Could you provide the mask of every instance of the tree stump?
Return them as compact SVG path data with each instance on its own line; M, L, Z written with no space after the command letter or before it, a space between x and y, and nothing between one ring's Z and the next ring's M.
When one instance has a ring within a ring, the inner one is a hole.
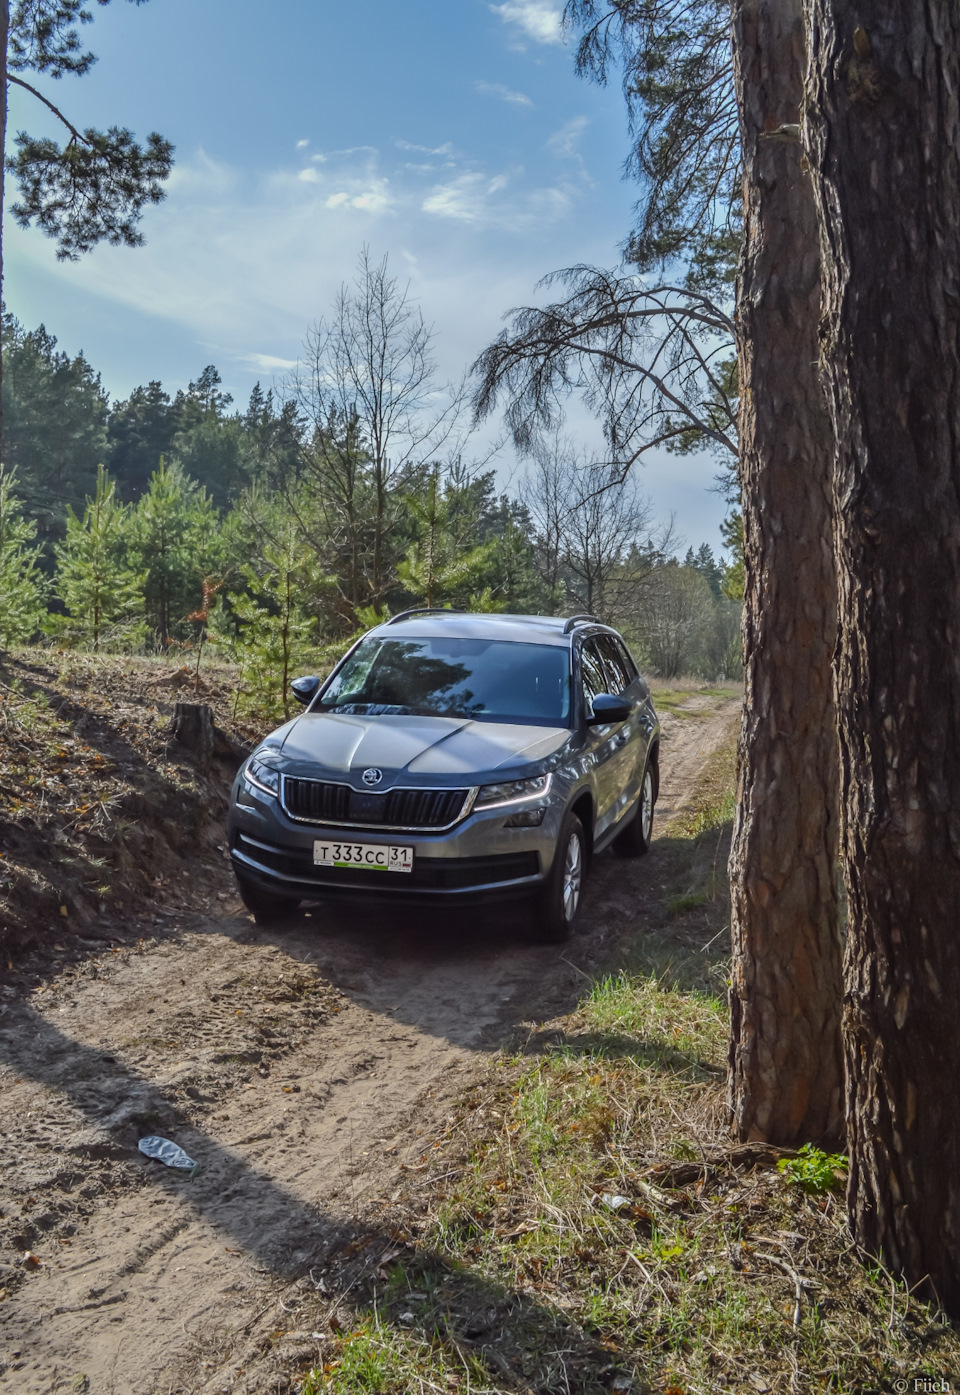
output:
M170 729L173 739L193 753L198 763L203 767L208 764L217 746L217 734L211 706L204 704L177 702Z
M214 757L235 772L250 753L252 746L237 741L215 725L212 708L205 704L177 702L170 728L171 738L193 753L198 765L205 768Z

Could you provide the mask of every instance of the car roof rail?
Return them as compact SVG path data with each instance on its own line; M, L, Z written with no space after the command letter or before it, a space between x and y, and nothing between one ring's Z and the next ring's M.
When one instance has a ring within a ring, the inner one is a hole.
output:
M568 635L578 624L593 623L602 623L595 615L583 613L574 615L568 618L564 624L563 633Z
M410 609L392 616L384 623L388 626L418 615L439 614L463 614L467 612L449 607L424 607Z

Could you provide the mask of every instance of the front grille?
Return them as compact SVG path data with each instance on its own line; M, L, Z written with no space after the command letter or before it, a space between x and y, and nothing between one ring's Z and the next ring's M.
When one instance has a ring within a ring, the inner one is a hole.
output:
M365 871L361 868L357 869L317 867L310 853L270 845L237 832L234 845L238 851L262 867L322 887L348 886L370 888L448 889L494 885L537 875L541 869L537 852L527 852L468 858L433 858L415 857L411 873Z
M321 823L342 821L347 818L351 791L348 786L284 777L284 798L287 810L293 817L307 819Z
M382 794L356 791L346 785L283 777L284 808L291 817L311 823L427 830L442 829L453 823L463 810L468 793L466 789L395 789Z

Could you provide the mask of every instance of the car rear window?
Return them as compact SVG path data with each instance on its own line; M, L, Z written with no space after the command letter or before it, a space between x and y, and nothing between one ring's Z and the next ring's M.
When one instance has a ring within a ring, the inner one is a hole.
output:
M611 635L598 636L597 644L605 664L609 685L608 691L616 695L624 693L637 675L631 664L629 669L624 659L623 648Z
M566 647L491 640L439 637L420 639L396 639L372 636L359 644L335 675L313 710L365 715L418 714L460 717L489 721L568 725L570 706L570 655Z

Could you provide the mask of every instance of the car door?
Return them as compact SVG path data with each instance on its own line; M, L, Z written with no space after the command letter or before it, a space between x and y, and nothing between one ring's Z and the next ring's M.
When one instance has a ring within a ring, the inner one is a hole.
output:
M640 793L649 735L645 722L644 695L643 686L635 668L618 640L613 635L599 635L594 642L604 666L610 694L628 696L634 702L634 711L630 718L619 725L611 739L611 750L609 758L611 791L611 821L616 822L635 805Z
M620 734L625 723L588 726L585 733L585 757L592 770L597 804L594 834L596 842L617 818L616 808L619 792L619 778L616 759L621 746ZM608 691L609 677L594 639L586 639L581 642L579 660L582 712L585 723L593 714L593 698Z

